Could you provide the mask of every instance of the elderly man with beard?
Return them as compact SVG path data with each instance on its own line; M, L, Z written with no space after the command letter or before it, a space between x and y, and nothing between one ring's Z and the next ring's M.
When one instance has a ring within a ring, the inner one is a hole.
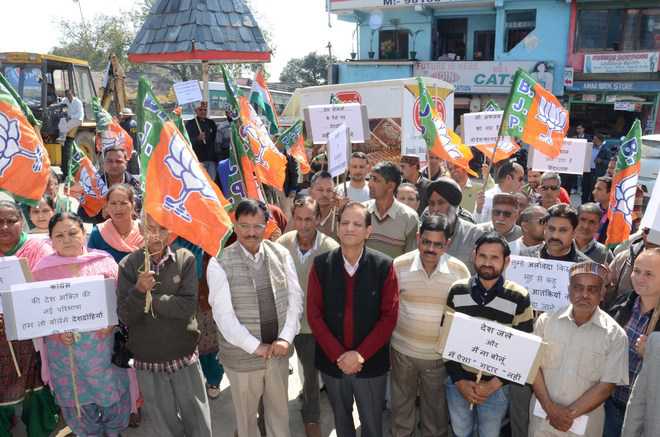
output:
M476 274L470 278L457 281L451 288L447 300L447 307L453 310L470 316L490 320L526 332L531 332L533 328L533 313L529 296L527 290L518 284L504 279L502 275L508 266L510 253L508 244L504 238L494 233L488 233L479 238L475 244L474 255L474 263ZM478 383L476 370L450 360L446 365L449 376L447 383L447 398L453 434L457 437L467 437L473 435L475 424L480 437L499 437L502 423L508 409L510 384L494 375L485 373ZM474 409L470 409L470 404L474 404Z
M522 229L516 223L519 214L517 198L513 195L504 193L495 195L493 199L493 207L491 211L491 222L479 223L476 227L484 233L495 232L506 239L510 243L522 237Z
M588 415L584 437L599 437L603 436L604 414L603 404L618 385L628 385L628 339L625 332L615 320L599 308L604 292L604 280L608 273L605 266L589 260L574 264L569 271L569 295L570 305L555 312L542 314L537 321L534 331L548 345L541 362L541 367L533 385L535 398L529 403L530 412L538 410L537 401L545 414L545 418L535 413L530 423L529 436L538 437L570 436L575 434L569 431L580 416Z
M394 259L394 265L399 282L400 296L399 316L392 337L391 362L392 398L392 437L409 437L414 435L416 427L416 397L420 395L419 413L422 437L448 436L448 413L443 387L447 375L441 355L436 350L449 287L457 280L469 278L470 274L466 266L459 260L445 253L445 248L451 240L447 220L444 215L424 217L417 237L418 249Z
M428 206L424 214L432 216L441 214L446 216L449 224L451 240L446 249L446 253L460 260L467 266L471 273L475 272L472 260L472 252L476 241L483 233L471 222L462 218L459 214L462 193L460 187L453 179L446 177L440 177L429 185L428 191L429 195Z

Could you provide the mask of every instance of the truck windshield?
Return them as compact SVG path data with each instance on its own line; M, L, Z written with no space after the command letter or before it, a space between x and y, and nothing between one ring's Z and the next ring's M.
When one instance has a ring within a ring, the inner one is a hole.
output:
M14 88L30 107L40 107L42 94L41 90L43 77L40 67L35 65L15 64L4 64L2 68L2 72Z

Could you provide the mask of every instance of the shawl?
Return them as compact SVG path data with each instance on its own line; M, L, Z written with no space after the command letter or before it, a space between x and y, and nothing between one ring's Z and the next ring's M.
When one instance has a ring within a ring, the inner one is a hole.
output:
M143 245L143 237L140 232L139 227L136 221L133 221L131 230L128 236L123 239L110 219L109 219L104 222L98 224L97 227L104 241L116 251L130 253L140 249Z

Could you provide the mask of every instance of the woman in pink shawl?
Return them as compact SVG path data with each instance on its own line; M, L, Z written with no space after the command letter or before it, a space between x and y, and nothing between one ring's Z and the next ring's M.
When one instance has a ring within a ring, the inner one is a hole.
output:
M0 316L0 436L11 435L11 429L16 420L16 406L22 406L22 419L26 426L28 436L48 436L55 429L57 421L57 410L52 395L41 379L38 356L35 350L32 340L15 341L9 342L5 335L2 313ZM0 201L0 256L14 256L26 259L31 271L40 259L52 253L52 249L47 240L31 239L23 232L24 224L22 213L17 205L10 201ZM12 345L22 376L18 376L11 356L10 345Z
M111 361L114 337L114 326L96 331L79 333L68 332L45 337L38 347L42 358L42 376L52 389L67 424L76 435L117 437L128 425L131 406L127 371L113 365ZM38 281L97 275L117 279L118 265L106 252L86 249L84 227L79 217L72 213L57 213L49 222L49 233L55 253L40 260L34 268L33 277ZM70 357L71 347L74 355L75 385L72 375ZM81 411L80 418L77 413L77 404Z

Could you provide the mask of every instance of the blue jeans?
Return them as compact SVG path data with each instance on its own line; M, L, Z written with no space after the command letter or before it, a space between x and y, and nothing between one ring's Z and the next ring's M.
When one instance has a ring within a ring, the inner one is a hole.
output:
M499 437L502 422L507 412L509 404L509 386L504 386L492 394L483 404L474 406L473 410L469 409L469 402L465 400L449 377L446 383L446 394L452 430L456 437L470 437L477 434L474 431L478 432L479 437Z
M604 402L605 416L603 437L620 437L621 435L625 412L625 405L622 409L611 397Z

